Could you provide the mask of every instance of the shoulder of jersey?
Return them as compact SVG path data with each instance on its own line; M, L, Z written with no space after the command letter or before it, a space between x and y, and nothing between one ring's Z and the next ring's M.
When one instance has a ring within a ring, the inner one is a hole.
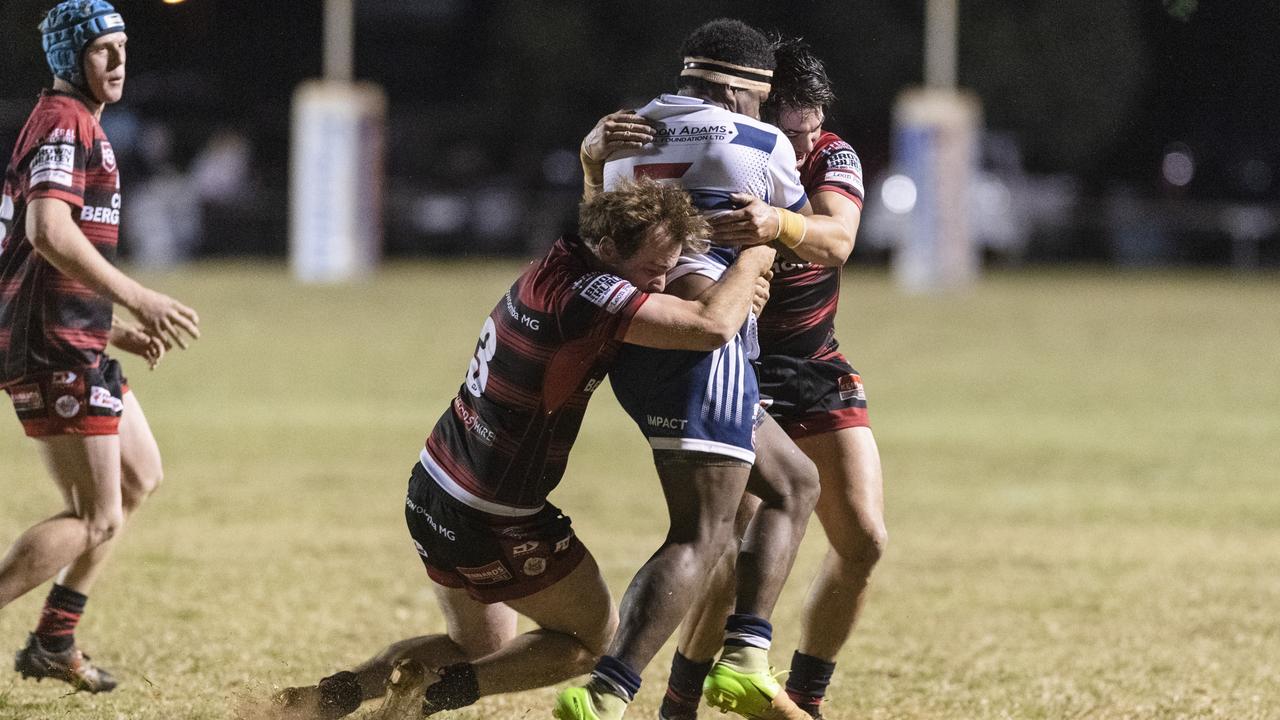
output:
M828 131L824 131L818 141L815 152L836 152L842 150L846 150L853 151L853 148L839 136L833 132Z
M855 150L845 141L833 133L824 133L817 144L811 156L814 162L824 163L828 169L849 168L861 174L861 162Z
M77 116L90 114L88 108L74 98L64 94L52 94L43 97L40 104L44 112L61 116Z
M93 140L93 129L92 116L82 104L73 98L62 95L54 95L44 98L34 114L37 122L41 128L52 130L56 128L69 129L74 125L76 132L76 141L86 145ZM37 139L41 142L58 139L43 136Z

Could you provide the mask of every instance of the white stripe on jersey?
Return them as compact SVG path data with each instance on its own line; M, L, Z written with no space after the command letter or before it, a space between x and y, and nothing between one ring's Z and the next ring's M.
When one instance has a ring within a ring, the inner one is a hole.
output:
M458 501L472 508L494 515L506 517L527 517L538 513L543 509L543 505L532 509L511 506L490 501L475 495L464 488L453 479L445 470L436 463L428 451L424 448L420 453L420 461L428 473L441 489Z

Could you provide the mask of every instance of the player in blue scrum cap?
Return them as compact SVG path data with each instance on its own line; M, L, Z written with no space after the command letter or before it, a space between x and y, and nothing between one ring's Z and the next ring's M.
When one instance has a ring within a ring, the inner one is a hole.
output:
M39 26L42 33L42 43L48 64L54 76L62 79L99 101L106 102L105 98L97 97L87 85L82 65L84 49L97 38L108 34L125 31L125 21L112 5L104 0L66 0L53 8Z
M127 520L159 483L163 473L156 441L118 362L106 353L107 346L141 357L153 368L172 344L187 347L180 333L198 337L196 313L167 296L144 287L114 268L122 204L117 159L99 121L103 108L123 96L127 37L123 18L104 0L73 0L57 4L39 26L54 86L44 91L17 139L0 196L0 380L27 435L34 439L65 504L57 513L21 533L0 561L0 609L49 580L54 580L36 627L15 657L14 667L23 677L60 679L85 692L104 692L114 689L117 680L80 650L74 636L90 592ZM131 322L114 314L114 304L124 305L139 322Z

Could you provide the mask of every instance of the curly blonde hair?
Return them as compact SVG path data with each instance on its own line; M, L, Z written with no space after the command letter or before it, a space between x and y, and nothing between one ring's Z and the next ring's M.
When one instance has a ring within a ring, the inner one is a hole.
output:
M689 195L678 186L666 184L646 177L625 182L613 190L599 194L581 204L579 212L579 233L585 241L594 245L605 237L611 238L623 258L630 258L640 249L646 230L659 225L664 226L673 239L680 239L686 252L703 253L709 248L710 226L693 205Z

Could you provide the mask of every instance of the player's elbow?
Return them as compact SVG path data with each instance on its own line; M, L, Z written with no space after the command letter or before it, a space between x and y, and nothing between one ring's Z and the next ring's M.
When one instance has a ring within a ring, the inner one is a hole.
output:
M854 238L852 234L843 231L831 253L830 264L837 267L842 266L846 263L851 255L854 248Z
M50 228L39 225L35 225L35 229L29 226L27 230L28 238L32 246L37 253L43 256L47 256L56 246L54 239L54 234Z
M846 230L841 229L834 232L830 237L830 241L811 262L826 267L842 267L848 260L852 253L854 245L853 235Z

